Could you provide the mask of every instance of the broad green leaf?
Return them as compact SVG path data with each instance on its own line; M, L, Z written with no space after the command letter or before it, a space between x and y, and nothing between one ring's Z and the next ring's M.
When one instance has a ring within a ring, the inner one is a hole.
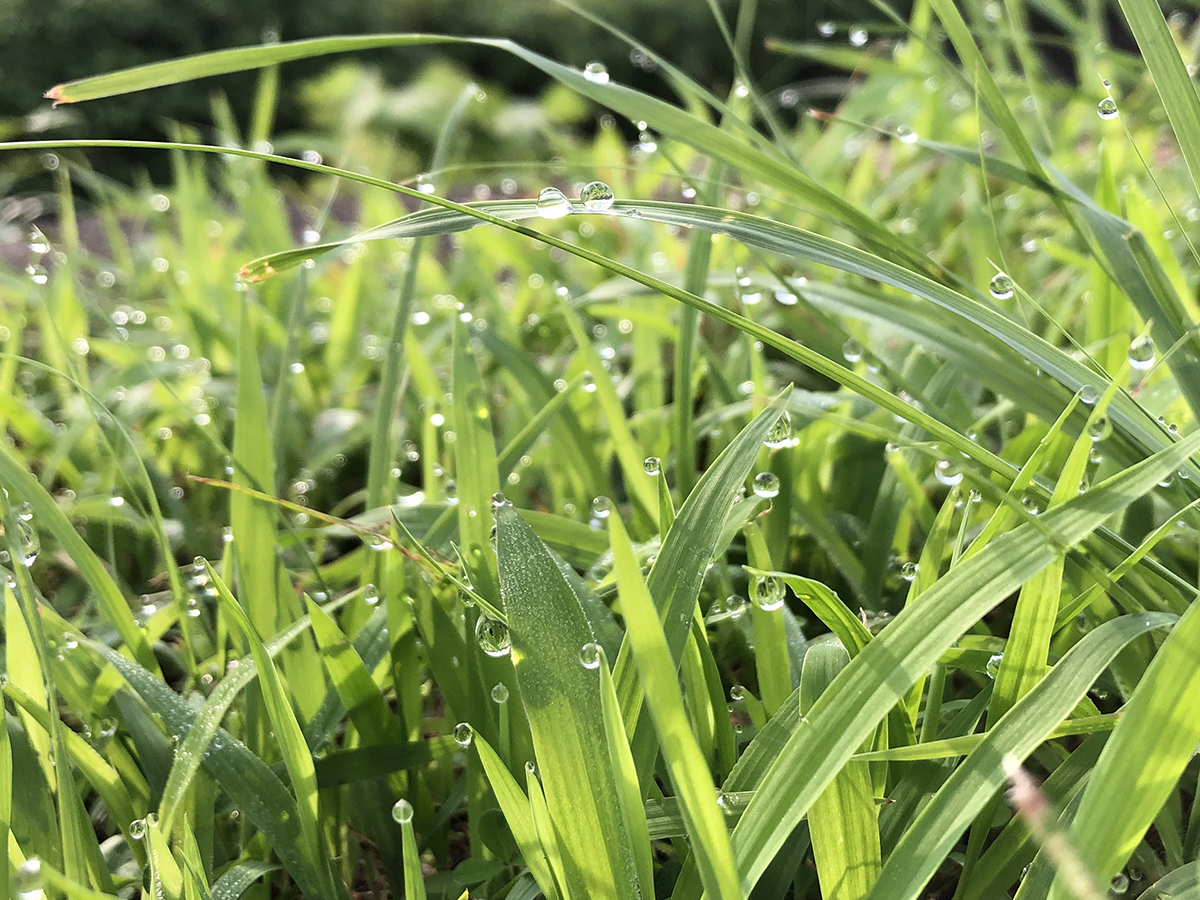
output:
M1151 489L1200 446L1200 436L1195 436L1121 473L1103 484L996 539L987 549L955 568L924 595L924 602L907 608L846 667L814 705L806 727L796 731L764 780L732 837L744 891L749 891L815 798L916 679L975 621L1031 576L1055 560L1063 547L1079 542L1130 501Z
M619 795L608 757L598 681L580 662L581 648L595 640L579 602L560 573L553 557L515 510L507 503L496 507L500 591L512 641L512 657L542 776L547 808L562 857L563 891L568 898L602 895L631 900L637 896L637 874L634 853L624 833ZM582 794L590 799L585 805L576 801Z
M694 847L706 893L709 897L730 900L740 895L733 855L724 821L703 756L691 730L677 676L677 668L660 619L660 614L644 580L623 525L617 515L610 515L609 532L623 613L626 623L626 644L631 647L646 700L668 770Z

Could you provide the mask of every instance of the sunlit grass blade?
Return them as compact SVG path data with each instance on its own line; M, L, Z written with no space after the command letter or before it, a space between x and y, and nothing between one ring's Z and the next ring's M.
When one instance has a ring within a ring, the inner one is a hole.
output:
M595 640L582 609L549 552L509 503L495 507L501 596L511 634L512 656L544 786L547 807L562 855L563 892L569 897L600 893L619 898L637 897L637 874L633 850L624 832L619 795L608 757L599 689L594 673L584 668L579 659L583 646ZM591 799L585 805L577 802L581 791Z
M537 832L529 801L519 784L490 745L476 734L473 742L498 802L524 860L548 900L559 900L559 890ZM537 776L531 773L527 777L534 780Z
M1074 707L1122 649L1146 631L1171 626L1173 618L1163 613L1125 616L1099 626L1082 639L995 724L912 823L888 859L872 896L879 898L917 898L967 826L1005 783L1005 772L999 761L1008 754L1022 761Z
M847 666L812 708L806 727L795 732L768 774L732 836L744 891L750 889L819 793L914 681L975 621L1019 585L1058 557L1061 547L1076 544L1131 501L1152 488L1200 446L1199 435L1121 473L1083 496L1045 512L1036 525L1030 522L996 539L986 550L957 567L924 595L923 602L906 609Z
M675 664L660 618L660 614L644 580L620 518L614 514L609 517L609 531L622 608L627 628L626 644L630 646L673 787L680 801L707 896L728 900L741 896L729 837L708 773L708 767L692 733L679 687Z
M1194 602L1172 630L1133 691L1083 793L1071 833L1086 865L1105 883L1118 872L1153 821L1200 742L1200 721L1192 713L1200 703L1200 605ZM1070 889L1058 879L1050 897L1066 897Z
M909 761L943 759L964 756L973 751L986 738L986 732L927 741L914 745L896 747L857 754L854 758L866 760ZM1054 727L1047 736L1047 740L1059 737L1110 732L1120 719L1120 713L1109 713L1067 720Z
M867 895L880 875L881 855L877 811L868 764L852 759L837 773L810 807L807 817L815 864L824 900L856 900ZM805 656L800 683L800 708L802 717L849 661L849 653L835 640L821 640L811 644Z
M211 565L206 563L209 576L216 588L223 612L235 622L249 646L257 668L264 703L295 794L302 835L306 845L306 855L321 880L320 896L331 898L337 894L320 830L319 797L313 760L290 702L289 696L269 654L256 633L248 615L229 591Z
M238 900L249 887L257 880L277 870L279 867L273 864L257 862L248 862L235 865L222 874L213 885L211 891L211 900Z

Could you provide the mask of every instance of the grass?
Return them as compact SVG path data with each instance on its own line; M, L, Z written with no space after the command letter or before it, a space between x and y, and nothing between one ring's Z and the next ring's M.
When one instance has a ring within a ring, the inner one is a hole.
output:
M744 81L718 96L658 59L676 105L495 39L473 43L521 58L553 81L536 113L461 82L448 91L433 155L418 178L364 108L323 137L270 134L276 64L316 55L463 42L459 37L376 35L241 48L63 84L49 96L72 103L240 70L263 69L256 117L243 134L217 96L214 141L177 126L170 141L108 142L170 154L175 182L129 190L88 167L88 142L0 143L13 173L40 159L56 187L22 229L29 269L0 276L5 729L0 729L0 877L23 900L139 895L178 900L379 894L458 898L830 898L1190 896L1200 864L1197 478L1196 220L1194 25L1142 0L1120 3L1142 54L1112 48L1103 5L1052 8L1082 84L1054 79L1022 5L929 3L871 35L843 22L812 42L781 34L765 52L803 56L851 74L833 113L795 114L816 83L766 93ZM541 123L555 159L476 164L460 154L467 134L521 117ZM594 179L612 186L612 206L547 209L535 199L550 184L574 197ZM593 133L549 128L555 116L587 102L601 115ZM742 71L752 4L727 33ZM610 115L639 123L635 146Z

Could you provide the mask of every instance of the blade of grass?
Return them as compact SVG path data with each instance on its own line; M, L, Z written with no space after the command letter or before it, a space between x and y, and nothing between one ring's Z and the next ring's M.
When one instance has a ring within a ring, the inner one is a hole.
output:
M615 514L609 516L609 531L623 612L627 626L626 642L631 648L668 771L677 794L690 838L695 848L702 881L708 896L727 900L741 896L728 833L708 775L708 767L691 731L678 681L677 668L660 619L660 613L645 582L620 518ZM689 626L692 617L685 612Z

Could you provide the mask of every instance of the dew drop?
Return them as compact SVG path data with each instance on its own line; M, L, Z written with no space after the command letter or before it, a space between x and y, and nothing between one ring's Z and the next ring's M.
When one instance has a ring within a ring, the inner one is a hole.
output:
M503 704L508 701L510 694L508 688L502 683L498 683L492 688L491 695L493 701L498 704Z
M842 351L843 355L847 362L855 363L861 360L864 354L864 349L861 343L855 338L850 338L843 344Z
M367 584L363 590L363 600L366 605L371 606L377 605L379 600L379 594L375 584Z
M1153 342L1149 336L1143 335L1134 339L1130 344L1128 354L1128 360L1132 369L1143 371L1152 368L1156 360L1156 354Z
M948 486L952 486L960 483L963 478L963 474L957 463L952 460L946 459L938 461L935 465L935 475L938 481L943 484Z
M595 61L588 63L583 70L584 76L587 80L593 83L602 85L609 83L610 77L607 68L603 63Z
M906 125L901 125L896 128L895 135L902 143L912 144L918 142L918 135L912 128Z
M475 630L476 639L484 653L490 657L497 658L504 656L509 652L511 645L511 638L509 630L506 624L497 619L481 616L477 622Z
M1125 894L1129 887L1129 880L1123 871L1117 874L1111 881L1110 889L1113 894Z
M868 42L868 33L866 29L859 27L851 29L848 37L850 45L854 47L862 47Z
M780 482L778 477L774 473L768 472L763 472L756 475L753 484L753 488L755 495L761 498L768 499L774 498L779 494L780 488Z
M1014 293L1014 282L1010 276L1003 272L999 272L991 278L989 285L989 292L994 299L1001 300L1006 300L1012 297Z
M1097 112L1100 118L1106 120L1110 120L1116 118L1119 112L1116 101L1111 97L1105 97L1098 103Z
M467 722L457 723L453 731L453 737L456 743L461 747L466 748L472 743L473 737L473 729Z
M130 823L129 828L129 836L135 840L142 840L145 836L147 828L147 824L145 819L137 819Z
M901 568L901 578L906 581L910 582L914 580L919 571L919 567L917 563L913 562L905 562Z
M828 20L824 20L817 23L816 27L819 35L824 38L832 37L836 32L836 24L833 22Z
M1112 432L1112 424L1106 416L1100 416L1092 419L1087 426L1088 435L1093 443L1099 442L1109 437Z
M740 702L744 700L746 692L744 686L735 683L730 690L730 699L735 702Z
M497 510L509 503L503 492L497 491L492 496L492 504L493 510Z
M744 614L749 607L748 602L745 597L737 594L733 594L728 597L725 602L725 611L731 618L736 618Z
M14 872L13 886L18 897L34 894L42 889L44 882L41 861L35 857L29 857Z
M400 798L392 807L392 817L395 822L399 824L406 824L411 823L413 816L413 808L409 801Z
M562 191L555 187L546 187L541 190L536 201L537 212L544 219L556 219L564 217L572 212L571 204Z
M656 476L661 472L661 460L657 457L651 456L646 458L643 464L644 471L647 475Z
M580 664L586 669L593 670L599 668L601 660L601 650L598 644L594 642L589 642L582 645L579 655Z
M605 182L594 181L585 185L580 192L580 201L585 208L592 211L601 211L608 210L614 202L614 192Z
M1094 405L1100 399L1100 392L1094 385L1086 384L1081 387L1078 392L1079 401L1084 404L1090 406Z
M763 443L769 448L778 448L788 446L791 439L791 419L788 411L783 411L769 431Z
M990 678L995 679L999 671L1003 656L1002 652L990 656L985 666L986 673Z
M785 586L783 580L777 576L761 576L754 581L752 595L760 609L767 611L779 610L783 605L785 598Z
M612 510L612 502L608 497L602 496L597 496L592 502L591 509L592 515L598 519L604 519L608 517Z

